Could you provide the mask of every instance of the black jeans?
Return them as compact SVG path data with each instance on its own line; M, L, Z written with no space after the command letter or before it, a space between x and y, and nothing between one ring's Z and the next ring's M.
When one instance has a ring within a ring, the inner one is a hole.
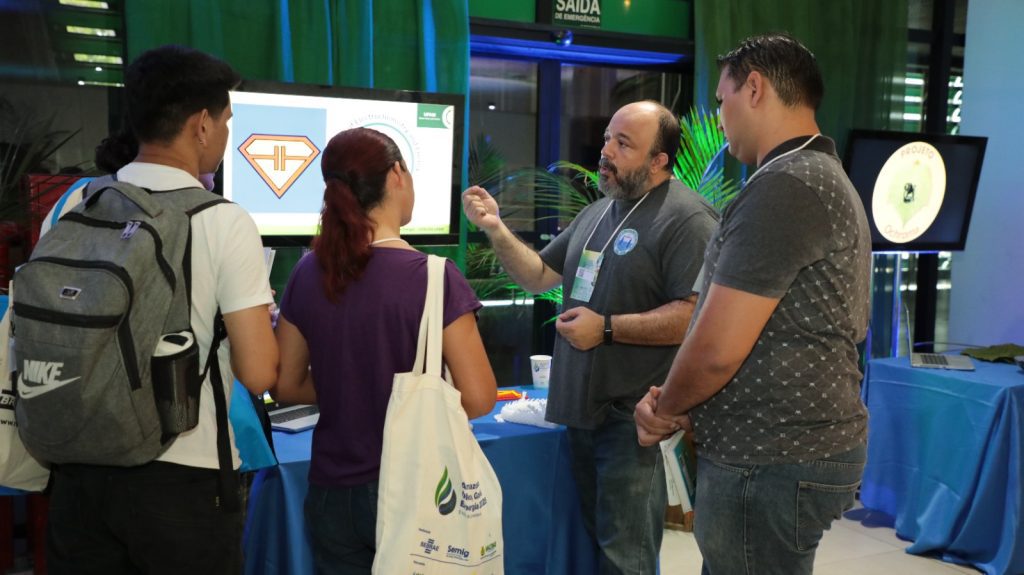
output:
M153 461L143 466L128 468L81 465L55 466L50 504L47 540L47 559L49 572L54 575L71 574L238 574L241 570L241 544L242 518L240 512L224 513L218 498L218 471Z

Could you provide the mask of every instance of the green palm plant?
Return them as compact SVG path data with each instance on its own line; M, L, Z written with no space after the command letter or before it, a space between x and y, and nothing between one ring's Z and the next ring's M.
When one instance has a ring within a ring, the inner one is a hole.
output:
M466 247L466 277L479 299L506 299L515 297L508 286L514 286L510 279L502 269L492 248L487 243L471 242ZM471 144L468 156L468 175L470 183L492 190L497 190L503 178L506 162L502 152L482 133ZM472 223L466 222L470 232L479 231Z
M538 174L534 196L536 205L553 213L542 218L557 218L562 221L571 221L586 207L603 196L598 188L599 174L576 163L565 161L557 161L549 166L547 170Z
M496 185L502 177L505 167L505 158L498 149L485 134L480 134L470 147L468 157L468 172L470 180L474 184L489 189Z
M725 177L724 163L719 159L727 143L721 128L720 119L717 113L691 107L690 114L680 119L680 147L677 153L673 171L675 176L721 211L732 201L740 189L737 183Z
M584 208L601 197L597 187L598 174L575 163L560 161L549 166L547 170L528 168L519 169L498 180L490 190L500 205L505 195L514 191L533 199L530 214L524 214L519 210L502 208L503 219L514 228L517 223L533 223L555 219L561 221L570 221ZM492 248L483 244L473 244L467 247L467 277L480 299L492 297L511 300L516 303L524 303L529 299L552 302L557 307L563 303L562 287L558 286L545 293L532 295L521 289L501 267ZM491 165L481 159L476 162L470 161L470 181L483 181L486 172L480 172L478 180L474 178L473 167ZM541 208L545 215L534 216L532 207ZM500 153L488 147L482 147L489 153ZM546 323L555 321L553 316ZM483 155L478 151L478 158Z

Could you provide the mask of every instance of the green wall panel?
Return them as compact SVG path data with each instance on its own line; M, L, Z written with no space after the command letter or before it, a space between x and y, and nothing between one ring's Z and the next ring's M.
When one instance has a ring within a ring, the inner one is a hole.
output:
M469 0L469 15L473 17L531 23L536 22L536 0Z
M602 30L621 33L691 39L692 4L690 0L602 0Z

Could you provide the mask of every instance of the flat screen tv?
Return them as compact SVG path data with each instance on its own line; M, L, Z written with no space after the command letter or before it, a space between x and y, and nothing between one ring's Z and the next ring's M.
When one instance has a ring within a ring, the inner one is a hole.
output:
M987 141L984 137L962 136L900 132L852 130L847 145L845 157L846 169L863 202L871 229L873 252L922 252L964 250Z
M400 231L413 243L456 243L461 173L464 98L460 95L247 81L231 95L233 117L230 123L230 139L222 170L224 196L245 208L251 214L266 245L306 244L317 232L325 187L320 167L320 156L330 138L340 131L355 127L368 127L388 135L397 144L412 175L416 196L412 221Z

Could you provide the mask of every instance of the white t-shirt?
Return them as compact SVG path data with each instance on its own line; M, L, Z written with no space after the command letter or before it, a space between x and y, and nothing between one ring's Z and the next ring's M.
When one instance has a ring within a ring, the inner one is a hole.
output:
M213 322L218 306L224 315L252 307L271 304L272 300L261 240L254 222L247 212L237 204L225 203L206 209L192 218L192 298L191 323L200 347L201 362L206 361L212 339ZM194 467L219 468L216 443L217 424L211 380L208 375L201 390L199 423L195 428L179 435L168 449L156 460ZM117 180L157 191L204 186L184 170L157 164L132 162L117 172ZM231 369L229 341L224 339L217 353L229 407L234 379ZM82 200L81 190L75 190L66 196L67 200L44 220L43 234L51 223ZM230 426L233 466L237 469L241 463Z

